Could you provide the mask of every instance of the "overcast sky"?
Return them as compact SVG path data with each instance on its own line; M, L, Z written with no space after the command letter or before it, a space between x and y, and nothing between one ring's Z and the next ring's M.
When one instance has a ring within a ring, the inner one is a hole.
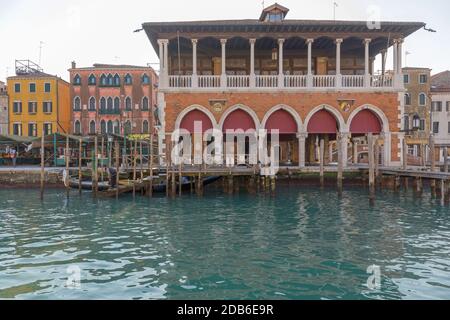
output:
M14 75L14 59L30 59L38 63L40 41L43 41L41 64L45 72L58 75L67 80L71 61L75 60L80 67L90 66L94 63L118 63L140 65L155 63L154 68L158 68L158 59L144 32L133 33L143 22L158 21L207 20L258 18L264 1L258 0L228 0L224 1L204 0L126 0L0 0L0 80L4 80L7 75ZM336 18L340 20L368 20L369 15L368 10L373 6L379 9L383 21L424 21L438 33L430 33L422 30L406 39L405 49L411 53L407 59L407 66L431 67L434 73L450 69L450 2L446 0L431 0L425 1L409 0L337 0ZM333 0L304 1L300 0L279 0L278 2L291 10L287 17L292 19L333 19ZM266 0L265 5L270 5L274 2Z

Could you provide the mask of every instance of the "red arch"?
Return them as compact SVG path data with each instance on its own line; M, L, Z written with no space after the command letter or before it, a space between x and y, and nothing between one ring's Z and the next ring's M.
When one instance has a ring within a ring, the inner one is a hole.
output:
M307 131L308 133L319 134L334 134L338 132L338 127L337 122L335 118L331 113L326 110L320 110L313 115L310 120L308 124Z
M266 123L265 128L270 132L274 130L278 129L280 134L293 134L298 132L298 127L296 122L292 115L285 110L281 109L271 114Z
M194 133L194 128L195 122L201 122L202 128L202 133L204 133L208 130L213 128L212 122L211 121L209 117L203 112L199 110L193 110L189 112L183 117L183 118L180 124L180 129L184 129L190 132L190 133Z
M378 117L375 113L370 110L366 110L359 111L356 115L352 120L350 127L350 132L354 134L365 134L370 133L379 134L382 130L382 126L380 121Z
M256 130L255 124L253 118L245 111L241 109L237 109L229 114L226 118L223 125L223 132L226 132L226 130L236 130L241 129L245 131L252 129Z

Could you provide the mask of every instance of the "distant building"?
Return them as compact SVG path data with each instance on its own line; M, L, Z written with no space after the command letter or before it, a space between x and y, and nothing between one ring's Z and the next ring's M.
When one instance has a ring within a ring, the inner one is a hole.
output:
M403 74L403 80L405 88L403 123L403 129L408 140L409 150L410 154L417 156L421 156L421 147L428 144L430 132L430 119L431 101L430 97L431 81L431 69L427 68L411 67L402 68Z
M5 83L1 81L0 82L0 134L4 134L2 135L8 134L8 100L7 87Z
M445 71L432 76L431 81L432 116L432 129L435 136L436 144L440 146L450 146L450 71ZM443 160L443 155L441 150L440 158Z
M70 108L69 101L70 87L69 83L56 76L47 74L36 64L27 60L22 61L16 61L16 76L7 78L9 99L9 133L14 135L36 137L41 136L43 131L46 135L54 133L68 133L70 128Z
M71 82L72 126L71 133L84 135L101 133L130 134L147 134L152 127L150 122L152 118L157 124L158 119L152 117L156 101L156 93L158 77L152 67L146 67L123 65L95 64L93 67L77 68L75 63L71 63L73 68L69 69Z

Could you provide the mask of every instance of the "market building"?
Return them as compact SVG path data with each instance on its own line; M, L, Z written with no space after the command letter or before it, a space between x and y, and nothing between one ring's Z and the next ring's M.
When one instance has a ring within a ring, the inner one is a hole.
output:
M38 65L28 60L16 60L16 76L8 77L7 81L9 100L9 134L20 136L36 137L41 136L43 132L47 135L54 133L68 133L70 129L69 83L56 76L45 73Z
M146 134L150 132L152 118L155 125L159 120L151 114L155 109L158 77L153 68L127 65L95 64L91 67L78 68L73 61L70 71L71 87L72 123L71 132L78 135L88 135L113 133L122 135L133 134Z
M387 166L400 164L402 159L402 147L405 134L402 121L405 90L402 73L402 48L405 38L426 25L420 22L381 22L378 27L367 22L349 21L287 20L286 16L289 10L281 5L275 4L263 10L259 19L253 20L202 21L184 22L151 22L143 24L143 28L160 59L160 82L158 96L158 108L161 126L160 152L164 153L165 135L181 128L193 132L194 122L201 121L203 131L213 128L223 131L238 129L246 130L255 129L280 130L279 152L281 164L303 167L317 164L319 140L326 140L326 163L336 162L338 151L342 151L344 165L360 161L360 144L367 143L367 135L371 133L377 136L382 147L381 161ZM386 72L387 50L393 48L393 72ZM383 60L380 74L374 72L374 63L376 56Z

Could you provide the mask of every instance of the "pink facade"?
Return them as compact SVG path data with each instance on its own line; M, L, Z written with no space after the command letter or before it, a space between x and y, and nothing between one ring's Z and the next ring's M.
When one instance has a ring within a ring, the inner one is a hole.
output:
M144 67L117 65L103 65L97 64L92 67L86 68L77 68L74 64L69 71L71 79L71 90L72 120L71 133L76 134L86 135L93 134L145 134L159 122L155 115L156 101L156 91L158 83L158 77L153 69L149 67Z

